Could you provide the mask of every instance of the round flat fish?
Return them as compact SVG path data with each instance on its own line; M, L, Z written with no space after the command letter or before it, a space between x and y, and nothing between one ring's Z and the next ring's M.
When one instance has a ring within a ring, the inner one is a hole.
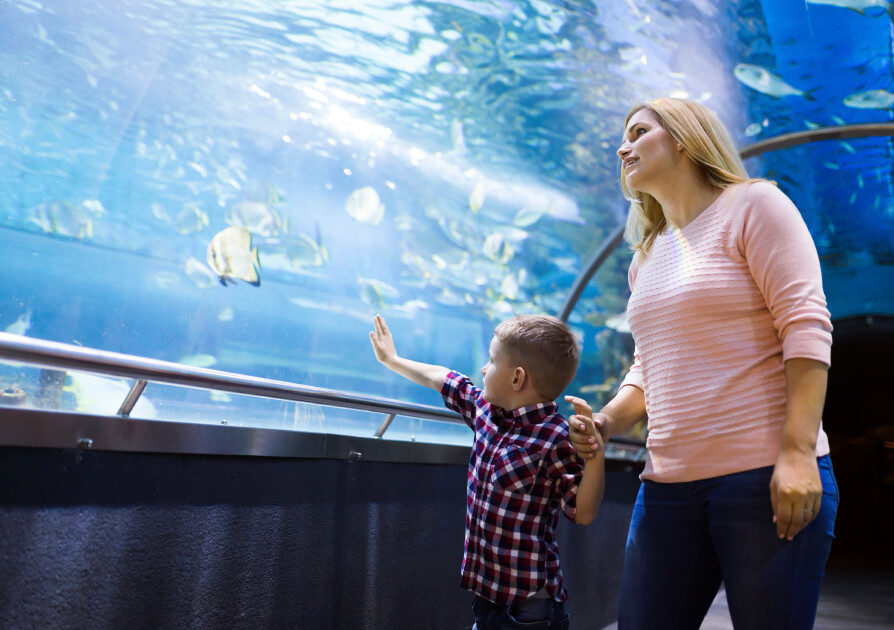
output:
M356 220L360 222L372 225L378 225L382 220L384 216L385 208L380 199L378 193L370 185L353 191L346 201L345 208L349 215Z
M227 280L232 281L239 279L255 286L260 286L260 277L259 273L261 268L257 246L251 248L251 234L246 228L239 226L230 226L215 235L209 244L207 251L207 261L209 266L217 275L222 285L227 286Z

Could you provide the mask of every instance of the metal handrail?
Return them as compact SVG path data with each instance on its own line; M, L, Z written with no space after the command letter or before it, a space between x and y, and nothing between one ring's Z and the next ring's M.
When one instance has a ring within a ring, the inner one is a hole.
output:
M248 395L352 409L457 423L463 422L458 414L437 407L403 402L377 397L356 395L343 392L186 365L26 337L0 331L0 359L50 368L78 370L134 379L138 379L120 408L119 415L127 415L141 392L135 392L141 381L165 383L180 386L210 389Z
M166 383L177 386L216 390L248 395L366 411L387 414L373 437L381 438L397 415L455 423L464 423L460 415L442 408L354 394L192 366L32 338L0 331L0 360L16 362L53 369L70 369L136 379L118 411L119 416L126 417L133 408L148 382ZM635 446L641 445L641 441L619 436L611 438L614 443Z
M746 159L768 152L808 143L831 140L853 139L865 137L894 136L894 122L886 123L870 123L833 126L788 133L751 144L740 151L741 158Z

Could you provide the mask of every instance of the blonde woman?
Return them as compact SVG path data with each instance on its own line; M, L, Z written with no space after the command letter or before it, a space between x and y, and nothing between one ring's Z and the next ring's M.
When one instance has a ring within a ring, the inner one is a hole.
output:
M736 629L812 628L820 585L832 538L839 497L829 457L829 445L821 423L832 339L817 253L804 221L791 201L773 183L748 177L727 130L712 111L689 100L662 98L634 107L628 115L620 149L622 190L631 203L626 236L636 252L629 271L631 295L626 312L636 344L635 361L616 396L595 415L583 400L569 397L579 415L572 416L570 440L584 458L596 451L595 430L608 440L648 416L648 456L628 535L620 602L619 629L698 628L722 582Z

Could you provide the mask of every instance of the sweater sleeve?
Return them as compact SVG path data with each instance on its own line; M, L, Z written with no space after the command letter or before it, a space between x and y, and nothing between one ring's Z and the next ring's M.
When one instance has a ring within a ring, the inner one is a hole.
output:
M633 386L645 391L642 367L637 349L634 350L634 361L625 377L618 388L618 390L626 386Z
M775 186L765 181L750 185L742 207L743 214L738 246L748 265L752 276L765 300L782 344L783 360L794 358L808 358L830 365L832 325L823 290L819 258L812 238L802 217L790 199Z

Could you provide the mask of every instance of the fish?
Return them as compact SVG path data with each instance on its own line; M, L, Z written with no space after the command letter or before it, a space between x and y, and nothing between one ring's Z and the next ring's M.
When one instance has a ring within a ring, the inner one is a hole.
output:
M292 266L297 268L312 267L320 267L330 260L330 255L328 250L322 241L320 232L319 223L315 223L315 238L305 234L300 234L291 242L285 247L286 254Z
M485 239L483 246L483 252L486 257L493 261L505 264L515 255L515 249L511 242L509 242L504 234L500 232L494 232Z
M121 404L129 394L131 387L127 380L69 371L67 375L67 382L63 387L63 391L71 395L75 400L74 410L101 415L112 416L116 414ZM140 418L153 418L157 417L157 411L153 403L144 395L139 397L129 416Z
M469 198L469 206L473 213L477 213L484 204L486 197L484 184L480 182L474 186Z
M363 302L377 310L381 310L386 306L385 298L395 298L399 296L398 289L380 280L370 278L358 277L356 282L361 285L360 296Z
M398 312L405 313L411 316L415 315L420 310L425 310L429 309L428 303L422 300L416 299L412 299L400 305L396 305L392 307L393 310Z
M230 207L225 221L230 225L235 225L244 227L254 234L268 238L276 237L287 232L287 219L283 219L281 215L268 203L255 201L241 201Z
M745 136L752 137L756 135L760 134L763 129L762 125L759 123L750 123L745 130Z
M844 8L852 10L864 15L866 10L872 8L879 8L886 12L894 18L894 14L892 14L892 3L885 0L806 0L807 4L822 5Z
M459 119L454 119L451 123L450 130L450 134L453 150L458 153L465 153L467 149L465 141L463 123Z
M540 219L547 210L538 210L527 208L523 208L517 212L513 219L513 225L520 228L528 227L539 221Z
M80 207L65 201L56 201L58 202L43 203L36 206L29 211L28 220L38 226L47 233L77 239L92 238L94 231L92 218Z
M176 218L176 228L179 233L185 235L194 233L202 230L209 225L209 216L196 204L191 202L185 205Z
M258 247L251 248L252 235L246 228L239 226L231 226L221 231L214 236L208 246L206 254L208 265L217 275L220 282L223 286L227 286L227 280L232 282L236 279L240 279L254 286L260 286L260 265Z
M168 224L173 223L170 217L167 213L162 205L158 203L153 203L151 206L152 213L154 217L158 220Z
M519 284L514 275L508 273L503 279L500 285L499 294L510 300L514 300L518 298L519 292Z
M91 200L86 200L81 203L82 207L87 211L97 217L101 217L105 213L105 209L100 201L95 199Z
M626 312L607 317L604 323L606 327L621 333L630 334L631 330L626 316Z
M785 82L782 78L763 67L751 64L740 63L734 67L734 76L745 85L755 90L778 98L785 96L803 96L809 100L814 100L808 92L797 89Z
M221 310L217 317L218 321L225 322L232 321L235 316L235 312L232 306L228 306Z
M875 89L852 94L844 98L844 104L849 107L864 109L886 109L894 106L894 94L882 89Z
M28 307L16 320L16 321L6 327L5 331L12 334L25 336L32 324L31 318L32 310Z
M467 292L462 295L445 286L435 298L436 302L449 306L463 306L472 304L474 301L470 294Z
M199 354L186 355L177 360L177 363L183 364L188 366L204 368L211 367L217 363L217 358L210 354L204 353L197 353Z
M176 272L170 271L160 271L153 275L156 286L162 289L169 289L177 285L180 281L180 277Z
M199 288L203 289L211 287L218 278L216 274L209 269L206 265L194 257L190 257L184 264L184 272L192 283Z
M345 208L349 215L356 220L362 223L366 223L372 225L378 225L384 217L385 207L382 203L376 190L370 186L366 186L352 192L346 201Z

